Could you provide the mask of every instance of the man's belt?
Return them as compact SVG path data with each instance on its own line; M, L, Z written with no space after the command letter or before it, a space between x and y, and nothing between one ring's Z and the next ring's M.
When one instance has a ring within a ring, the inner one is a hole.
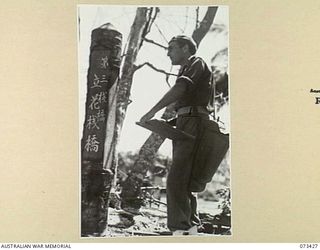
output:
M190 114L192 114L199 113L208 115L209 113L205 107L201 106L187 106L185 107L179 108L177 111L177 115Z

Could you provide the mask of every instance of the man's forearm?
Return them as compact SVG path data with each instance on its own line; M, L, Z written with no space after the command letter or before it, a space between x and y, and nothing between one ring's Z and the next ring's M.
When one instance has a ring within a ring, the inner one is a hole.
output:
M153 108L140 119L140 122L145 122L149 120L159 111L165 107L178 100L184 95L186 87L184 84L175 84L161 99Z
M184 85L178 84L177 84L173 86L149 112L156 113L165 107L178 100L182 97L185 91L185 89Z

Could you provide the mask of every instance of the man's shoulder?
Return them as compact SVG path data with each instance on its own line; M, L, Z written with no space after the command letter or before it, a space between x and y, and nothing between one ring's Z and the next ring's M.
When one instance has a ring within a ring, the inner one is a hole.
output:
M192 55L189 59L189 60L191 64L195 62L201 62L205 63L205 62L201 57L194 55Z
M209 68L205 61L200 57L198 56L193 55L195 56L190 57L189 61L190 61L189 67L191 68L195 68L200 70L200 69L204 70L208 69L209 71Z

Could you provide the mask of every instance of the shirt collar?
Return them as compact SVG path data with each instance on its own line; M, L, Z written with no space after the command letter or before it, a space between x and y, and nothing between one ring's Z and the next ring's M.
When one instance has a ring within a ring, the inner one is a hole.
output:
M190 66L191 63L196 56L195 55L191 55L188 59L188 63L182 66L181 67L179 71L178 75L181 75L188 66Z
M195 55L191 55L188 59L188 61L191 61L194 57L195 59Z

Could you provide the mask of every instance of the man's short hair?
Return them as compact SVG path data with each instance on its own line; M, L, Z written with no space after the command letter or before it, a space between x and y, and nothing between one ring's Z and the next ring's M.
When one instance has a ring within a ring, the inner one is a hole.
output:
M180 48L186 45L188 45L189 49L189 51L193 56L196 52L197 48L197 46L194 40L191 38L187 36L183 35L179 35L174 37L169 41L169 45L172 42L176 42L179 46Z

